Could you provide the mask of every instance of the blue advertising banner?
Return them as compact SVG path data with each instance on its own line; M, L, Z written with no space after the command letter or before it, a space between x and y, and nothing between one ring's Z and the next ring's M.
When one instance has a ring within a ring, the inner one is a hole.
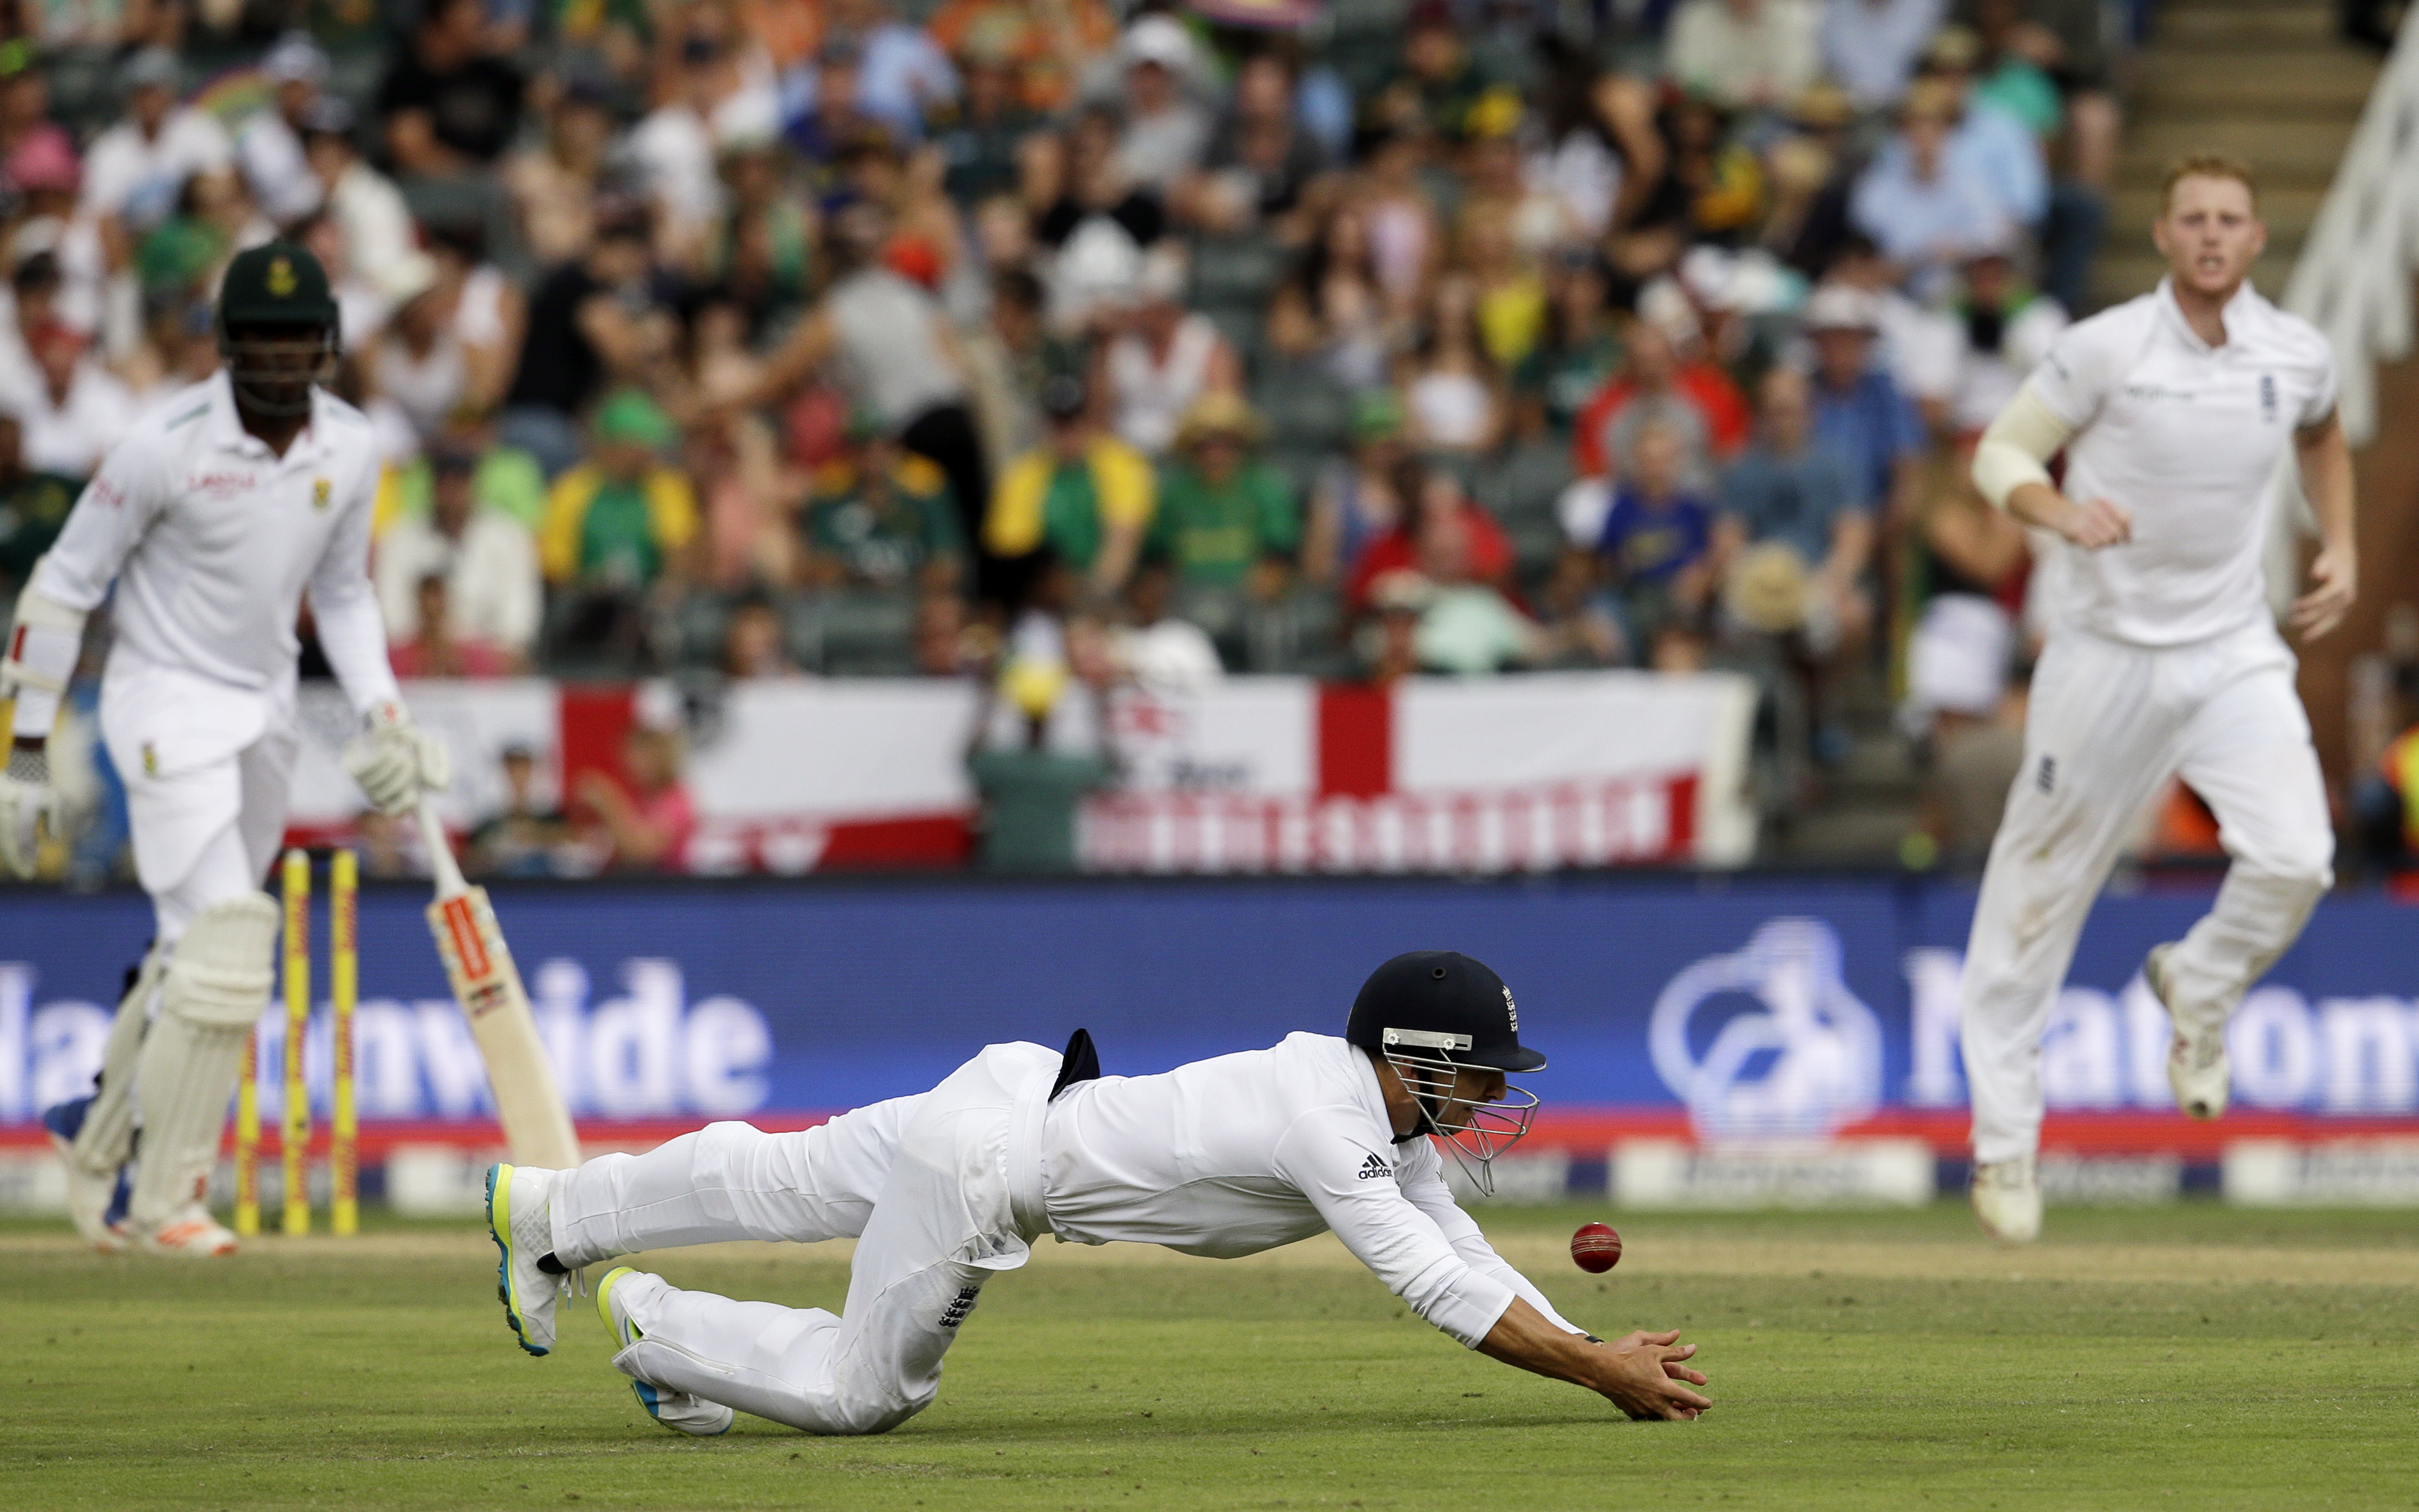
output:
M494 899L576 1113L599 1119L694 1120L829 1111L930 1087L983 1043L1020 1038L1054 1045L1087 1026L1111 1074L1152 1072L1201 1056L1267 1045L1295 1029L1336 1031L1365 971L1395 951L1450 946L1494 964L1518 995L1523 1034L1551 1057L1535 1084L1551 1107L1655 1111L1706 1137L1818 1136L1891 1113L1963 1108L1956 1039L1957 972L1973 896L1970 886L1916 881L1662 878L1487 881L1127 882L588 885L499 889ZM2384 895L2345 892L2323 902L2306 936L2245 1003L2233 1030L2238 1106L2315 1118L2419 1119L2419 917ZM139 895L0 893L0 1123L21 1123L88 1083L121 973L148 936L148 906ZM476 1119L487 1106L479 1060L437 964L418 887L370 887L362 899L357 1084L366 1121ZM2165 1019L2137 978L2144 950L2180 934L2207 906L2206 891L2110 896L2096 909L2044 1045L2044 1085L2053 1109L2148 1114L2171 1109L2162 1069ZM304 1054L313 1084L326 1084L324 1016ZM264 1022L263 1064L282 1065L281 1025Z

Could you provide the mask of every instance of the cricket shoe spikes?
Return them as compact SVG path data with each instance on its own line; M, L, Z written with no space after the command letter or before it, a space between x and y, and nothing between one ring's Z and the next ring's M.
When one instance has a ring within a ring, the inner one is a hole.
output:
M215 1220L202 1202L195 1199L147 1232L138 1235L137 1244L145 1253L174 1258L208 1258L233 1255L239 1248L238 1235Z
M731 1408L688 1393L670 1390L634 1377L631 1383L634 1396L647 1414L665 1427L695 1436L716 1436L729 1431L736 1415ZM621 1291L618 1283L650 1279L631 1267L616 1267L608 1273L595 1293L598 1311L615 1338L617 1354L639 1341L645 1336L627 1311L628 1291Z
M1969 1195L1979 1224L1990 1237L2006 1245L2031 1244L2040 1233L2042 1207L2034 1155L2026 1155L2006 1161L1974 1164Z
M497 1293L520 1347L533 1357L548 1354L556 1336L555 1307L562 1288L561 1275L542 1268L541 1261L550 1257L554 1245L548 1201L559 1172L501 1163L488 1168L485 1184L487 1224L500 1254Z
M74 1158L73 1146L94 1097L87 1095L55 1105L42 1111L41 1120L66 1169L69 1214L80 1238L101 1253L122 1253L130 1244L124 1222L129 1185L124 1166L113 1172L98 1173L85 1169Z
M2174 945L2161 944L2149 950L2143 967L2144 979L2155 997L2167 1008L2174 1030L2167 1056L2167 1076L2179 1107L2194 1119L2215 1120L2226 1112L2230 1092L2231 1071L2223 1024L2187 1029L2169 998L2165 966Z

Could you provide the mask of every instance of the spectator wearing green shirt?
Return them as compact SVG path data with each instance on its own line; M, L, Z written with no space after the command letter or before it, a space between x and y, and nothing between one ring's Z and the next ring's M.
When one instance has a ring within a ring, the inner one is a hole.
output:
M661 460L679 435L666 413L641 390L627 388L610 396L595 415L592 458L561 475L548 495L538 544L546 580L562 599L556 637L566 646L600 650L615 660L629 660L639 648L645 604L676 590L688 575L687 559L700 533L700 512L689 480Z
M1085 382L1070 374L1048 379L1040 397L1049 432L1043 443L1014 461L1000 477L983 522L983 546L995 557L1026 564L1025 580L1043 551L1083 578L1086 593L1102 602L1118 596L1132 573L1156 508L1157 485L1146 458L1098 426Z
M1077 871L1076 817L1083 799L1114 784L1116 768L1105 708L1096 721L1102 745L1089 755L1051 750L1047 741L1051 716L1070 679L1066 665L1055 660L1022 659L1009 664L994 685L986 685L968 748L967 769L981 802L977 843L977 865L984 871L1022 873ZM1004 695L1024 718L1024 740L1018 747L985 748L995 700Z
M1233 392L1220 390L1204 396L1188 411L1176 439L1176 458L1163 476L1150 544L1151 555L1167 559L1184 588L1245 589L1256 599L1270 600L1283 591L1301 541L1302 519L1294 490L1281 474L1254 454L1259 422L1248 404Z
M797 565L801 587L851 586L947 592L954 589L963 570L963 545L948 476L929 459L903 451L870 416L858 416L851 423L852 451L818 468L798 524L803 539Z
M51 473L28 471L23 465L21 424L15 416L0 412L0 597L11 594L28 579L35 562L47 551L59 533L84 485L76 480Z

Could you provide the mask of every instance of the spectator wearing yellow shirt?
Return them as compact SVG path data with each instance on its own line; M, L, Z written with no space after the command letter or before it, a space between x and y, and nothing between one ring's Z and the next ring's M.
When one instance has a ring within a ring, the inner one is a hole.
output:
M547 582L564 595L559 634L566 644L626 655L636 649L644 601L676 587L687 576L687 557L699 536L700 510L689 481L662 459L679 434L668 416L644 392L627 388L609 396L594 417L593 457L562 475L548 494L538 545Z
M1132 573L1156 506L1156 486L1150 465L1139 452L1102 430L1092 417L1087 388L1080 378L1063 374L1046 381L1040 398L1049 431L1044 442L1013 462L995 486L983 527L983 547L996 557L1032 561L1043 550L1082 578L1090 596L1104 600L1118 596Z

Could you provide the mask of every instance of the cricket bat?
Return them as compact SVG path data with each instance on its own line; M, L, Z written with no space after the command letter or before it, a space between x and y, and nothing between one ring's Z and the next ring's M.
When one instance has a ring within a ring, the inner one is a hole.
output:
M417 815L435 878L436 898L425 913L455 994L482 1054L501 1128L514 1163L564 1170L581 1163L578 1138L536 1028L531 1005L485 889L468 884L452 852L431 797L422 796Z

